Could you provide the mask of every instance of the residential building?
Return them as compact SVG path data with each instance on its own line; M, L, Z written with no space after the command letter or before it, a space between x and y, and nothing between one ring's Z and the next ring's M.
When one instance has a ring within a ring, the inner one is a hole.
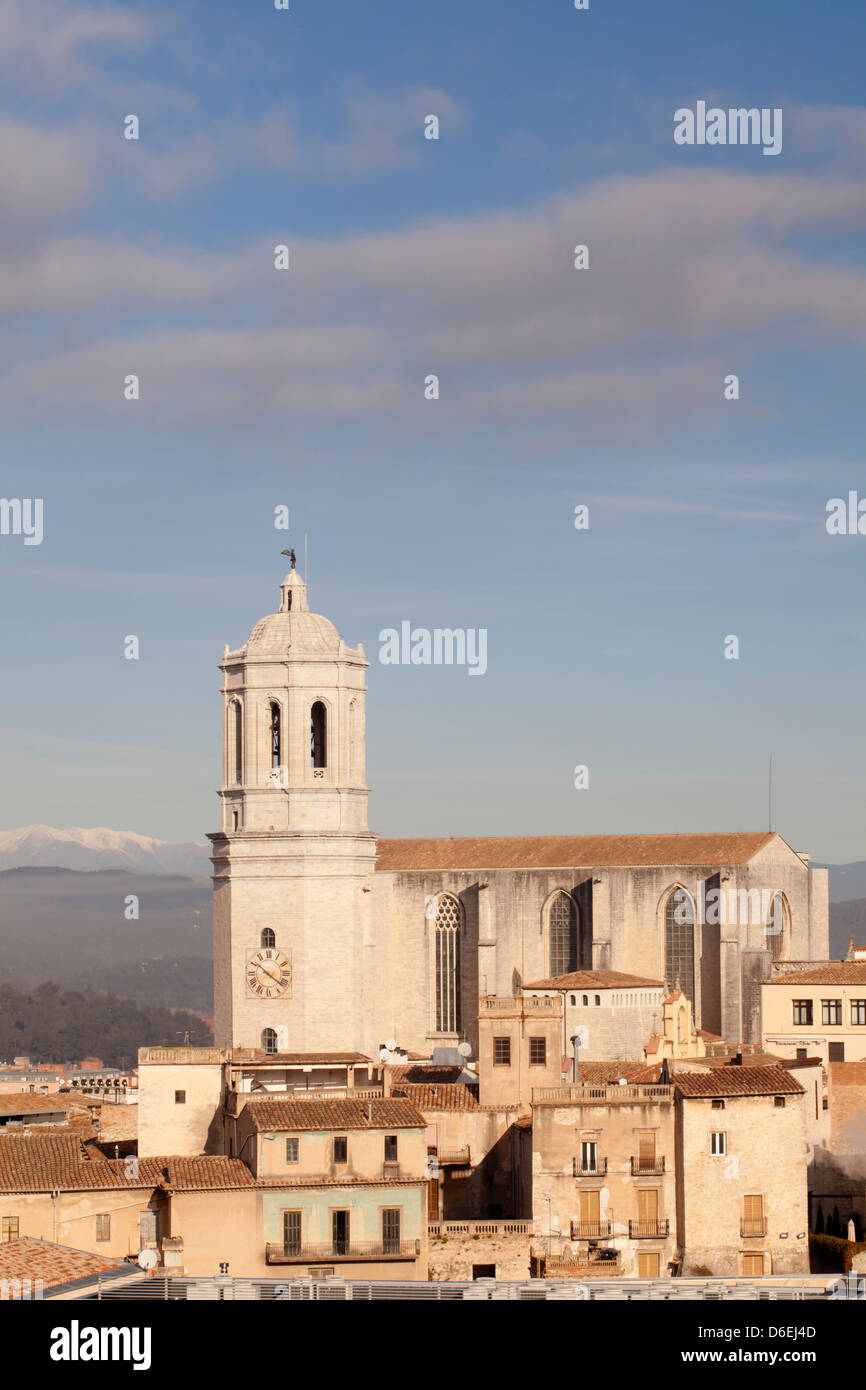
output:
M762 985L762 1031L765 1048L784 1057L820 1056L823 1063L866 1061L866 960L827 962L816 966L776 975Z

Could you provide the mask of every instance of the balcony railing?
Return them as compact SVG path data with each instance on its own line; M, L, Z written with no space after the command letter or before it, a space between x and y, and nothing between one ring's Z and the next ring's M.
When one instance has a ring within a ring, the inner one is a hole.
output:
M741 1218L740 1227L740 1231L741 1237L762 1237L767 1235L767 1222L765 1218L755 1219L749 1219Z
M579 1157L573 1157L573 1177L596 1176L606 1175L607 1171L607 1161L606 1157L597 1158L594 1162L590 1161L583 1162Z
M629 1239L662 1238L667 1238L669 1230L669 1219L656 1219L654 1220L645 1220L629 1221Z
M673 1085L630 1083L621 1086L617 1084L599 1084L578 1082L555 1087L533 1087L532 1098L534 1104L633 1104L637 1101L673 1104Z
M572 1220L571 1225L571 1240L577 1240L607 1238L611 1236L611 1221L586 1221Z
M471 1219L462 1221L428 1221L428 1235L439 1238L457 1235L476 1236L522 1236L532 1234L532 1220L494 1220Z
M587 1257L583 1255L576 1257L571 1257L558 1255L546 1258L544 1262L544 1277L551 1279L578 1279L588 1277L605 1278L621 1275L621 1259L619 1251L609 1250L602 1250Z
M471 1167L471 1155L469 1146L440 1150L437 1155L439 1166Z
M416 1259L421 1253L420 1239L364 1242L340 1241L330 1245L313 1245L302 1243L266 1243L266 1260L268 1264L280 1264L345 1261L398 1260Z
M631 1156L631 1175L638 1176L662 1175L665 1171L665 1161L664 1156L656 1155L652 1157Z

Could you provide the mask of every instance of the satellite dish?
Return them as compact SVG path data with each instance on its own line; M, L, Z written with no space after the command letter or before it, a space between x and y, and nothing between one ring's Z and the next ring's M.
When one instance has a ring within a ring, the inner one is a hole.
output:
M459 1044L457 1050L462 1057L468 1059L472 1053L472 1047L468 1042L464 1041Z
M145 1270L149 1270L155 1268L158 1263L158 1254L156 1250L147 1248L140 1251L137 1260L138 1265Z
M398 1044L395 1038L390 1038L386 1040L385 1047L389 1052L393 1052L397 1050Z

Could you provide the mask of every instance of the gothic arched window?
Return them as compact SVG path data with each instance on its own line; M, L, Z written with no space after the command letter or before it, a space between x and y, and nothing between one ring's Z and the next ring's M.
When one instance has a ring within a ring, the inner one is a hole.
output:
M434 938L436 1003L435 1010L435 1031L446 1033L459 1033L461 1029L461 993L460 982L461 960L460 936L461 930L461 911L459 901L451 895L444 895L439 902L435 922Z
M560 890L551 901L548 908L549 970L551 977L576 971L578 967L578 933L577 910L574 900L568 893Z
M275 947L275 934L272 929L264 929L261 933L261 938L260 943L262 949L271 949Z
M694 960L694 903L691 895L685 888L677 887L669 895L665 904L664 921L665 945L665 980L669 989L680 989L694 1005L695 985Z
M327 764L327 711L323 701L315 701L311 708L311 726L310 730L311 768L325 768Z
M271 1028L265 1028L261 1034L262 1047L266 1054L276 1054L278 1049L277 1032Z
M234 785L240 785L243 780L243 735L241 706L239 701L233 699L231 703L230 716L230 736L232 743L230 754Z
M280 707L277 702L271 702L269 707L271 767L275 769L281 767L281 717Z
M772 962L787 959L790 938L790 911L786 896L780 891L776 891L773 896L768 908L767 919L764 924L765 948L769 951Z

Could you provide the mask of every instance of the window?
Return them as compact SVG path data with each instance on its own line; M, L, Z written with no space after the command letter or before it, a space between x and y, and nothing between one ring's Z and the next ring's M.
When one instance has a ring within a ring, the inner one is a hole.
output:
M275 946L275 932L271 929L265 929L261 932L260 943L262 949L273 949Z
M589 1000L588 995L584 994L582 1000L583 1006L588 1006Z
M763 1206L763 1196L759 1194L746 1194L743 1198L742 1236L763 1235L766 1229Z
M281 766L281 717L279 704L272 701L269 708L271 765L275 770Z
M724 1156L726 1153L726 1132L720 1131L715 1131L710 1133L710 1151L712 1156Z
M272 1055L277 1053L278 1043L276 1031L270 1027L263 1030L261 1037L262 1041L262 1047L266 1054Z
M529 1059L530 1065L537 1065L542 1066L546 1065L546 1039L543 1037L531 1037L529 1040Z
M101 1214L96 1216L96 1225L95 1240L98 1242L104 1242L110 1240L111 1219L110 1214Z
M401 1229L401 1210L397 1208L386 1208L381 1211L383 1254L400 1254Z
M19 1218L16 1216L4 1216L2 1219L2 1242L4 1243L19 1239Z
M795 999L793 1002L793 1023L796 1025L811 1025L813 1020L812 1014L813 1008L811 1000L801 1000Z
M434 937L435 963L435 1032L459 1033L461 1029L461 989L460 985L461 965L460 941L461 935L461 912L458 900L449 894L440 899L436 915Z
M186 1094L185 1090L175 1090L174 1096L175 1098L175 1104L186 1104Z
M349 1253L350 1243L350 1212L346 1210L334 1210L332 1214L332 1253L336 1255L345 1255Z
M866 1025L866 999L851 1000L851 1024Z
M337 1164L347 1163L347 1136L335 1136L333 1143L333 1161Z
M660 1254L657 1252L638 1252L638 1279L655 1279L659 1277L660 1271Z
M297 1255L301 1254L302 1232L301 1220L302 1214L301 1210L283 1210L283 1246L285 1255Z
M394 1135L386 1135L384 1139L384 1161L387 1163L398 1163L398 1136Z
M725 1103L723 1099L714 1098L711 1102L711 1108L714 1109L721 1110L725 1109Z
M232 829L236 831L239 827L239 813L237 809L232 810Z
M669 989L680 989L694 1005L695 989L694 956L694 904L690 892L679 886L669 894L665 907L664 922L665 957L665 978Z
M601 1000L600 995L596 994L595 997L595 1003L596 1007L601 1005Z
M548 927L550 971L552 977L578 970L578 929L576 904L568 893L560 890L551 901L548 911Z
M821 1000L822 1010L822 1024L831 1025L840 1025L842 1022L842 1001L839 999Z
M787 958L790 935L790 910L784 893L776 892L769 907L767 918L764 928L766 946L773 961L783 960Z
M243 748L241 707L239 701L232 701L230 730L233 743L233 780L236 785L240 785L243 780Z
M299 1162L299 1137L286 1137L286 1164L295 1164Z
M745 1276L759 1277L763 1275L763 1254L759 1253L746 1253L742 1254L743 1274Z
M472 1280L491 1279L495 1279L496 1275L496 1264L472 1264Z
M598 1146L596 1141L582 1141L580 1148L580 1170L585 1173L595 1173L598 1169Z
M785 1108L786 1101L784 1096L778 1095L774 1097L774 1104L776 1108Z
M139 1230L140 1248L144 1248L147 1244L153 1245L158 1243L159 1235L159 1211L145 1210L139 1213Z
M494 1065L505 1066L510 1066L511 1060L511 1041L509 1037L494 1037L493 1042L493 1061Z
M830 1042L828 1045L828 1060L831 1062L843 1062L845 1059L845 1046L843 1042Z
M577 997L573 993L570 997L570 1002L572 1006L575 1006L577 1002Z
M807 1060L807 1049L804 1047L798 1047L796 1050L796 1060Z
M311 707L310 749L311 767L315 769L324 769L327 765L327 710L323 702L317 700Z

